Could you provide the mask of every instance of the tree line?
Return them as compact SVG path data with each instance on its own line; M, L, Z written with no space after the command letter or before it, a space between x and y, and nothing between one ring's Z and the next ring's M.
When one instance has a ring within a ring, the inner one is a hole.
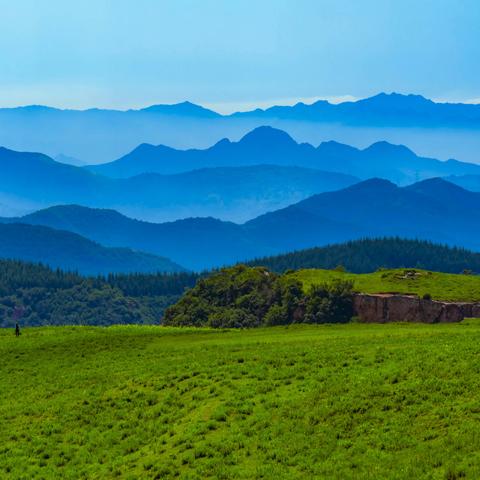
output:
M291 269L318 268L333 269L340 265L352 273L370 273L382 268L417 268L448 273L461 273L466 270L474 272L480 272L480 253L473 252L462 248L436 244L429 241L414 239L405 239L397 237L386 237L373 239L362 239L339 244L307 249L276 256L261 258L248 262L248 265L258 265L265 266L274 271L281 272Z
M166 307L177 301L186 289L193 287L199 275L193 273L155 274L118 274L94 277L86 277L74 272L66 272L58 269L54 270L44 265L12 260L0 260L0 327L10 327L14 325L14 312L20 308L22 313L20 323L25 326L58 325L105 325L131 323L159 323Z

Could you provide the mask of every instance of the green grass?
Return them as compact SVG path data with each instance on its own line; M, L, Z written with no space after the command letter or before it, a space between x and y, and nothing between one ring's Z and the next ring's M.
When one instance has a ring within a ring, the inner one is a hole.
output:
M136 326L124 327L66 327L26 329L17 340L9 329L0 332L0 479L111 479L313 479L480 479L480 321L469 321L456 324L417 324L296 326L242 331L227 331Z
M405 275L405 269L388 270L365 274L356 274L339 272L332 270L309 269L295 272L290 275L300 280L307 289L313 284L327 282L337 278L354 280L354 290L365 293L391 293L414 294L421 296L428 293L435 300L476 302L480 301L480 275L447 274L416 269L407 271L414 271L418 274L414 276Z

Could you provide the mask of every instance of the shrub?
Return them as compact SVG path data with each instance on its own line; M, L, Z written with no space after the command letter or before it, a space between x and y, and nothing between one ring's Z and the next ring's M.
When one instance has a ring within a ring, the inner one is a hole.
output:
M259 326L259 322L255 316L240 308L227 308L218 311L210 315L208 321L208 325L215 328L246 328Z
M264 323L266 326L285 325L289 323L289 320L287 308L284 306L279 304L275 304L270 307L264 319Z
M351 320L353 313L353 282L340 280L335 280L328 284L324 284L312 287L306 299L305 323L345 323Z

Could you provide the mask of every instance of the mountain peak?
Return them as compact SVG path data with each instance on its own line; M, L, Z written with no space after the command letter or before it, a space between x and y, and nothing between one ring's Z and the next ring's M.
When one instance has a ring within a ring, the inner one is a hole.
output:
M289 134L282 130L274 128L270 126L259 126L242 137L239 143L252 146L265 147L280 147L298 145Z
M390 191L397 190L399 187L392 182L388 180L380 178L372 178L367 180L360 182L350 187L348 187L344 190L357 191L366 191L371 192L386 191Z
M364 152L372 154L385 155L397 155L401 154L416 157L415 153L407 147L403 145L397 145L390 143L386 141L379 141L374 143L365 149L364 148Z
M159 104L150 106L140 110L140 111L145 112L164 114L188 116L213 118L214 117L220 117L221 115L214 111L188 101L178 103L174 104Z
M411 185L405 188L410 190L422 193L427 193L431 194L442 195L456 193L467 192L464 188L444 179L439 177L435 177L420 181Z
M428 105L435 103L421 95L411 94L402 94L394 92L390 93L383 92L378 94L356 102L380 107L391 108L413 108Z
M212 146L214 147L223 147L231 145L232 142L227 138L223 138L217 142Z

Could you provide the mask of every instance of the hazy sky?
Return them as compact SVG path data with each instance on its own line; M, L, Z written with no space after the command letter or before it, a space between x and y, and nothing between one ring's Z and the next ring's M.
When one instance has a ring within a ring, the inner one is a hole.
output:
M480 101L480 0L135 0L0 0L0 105L48 104L54 106L80 108L95 106L125 108L189 100L225 111L275 103L291 103L299 99L364 97L383 91L419 93L431 98L447 100Z

